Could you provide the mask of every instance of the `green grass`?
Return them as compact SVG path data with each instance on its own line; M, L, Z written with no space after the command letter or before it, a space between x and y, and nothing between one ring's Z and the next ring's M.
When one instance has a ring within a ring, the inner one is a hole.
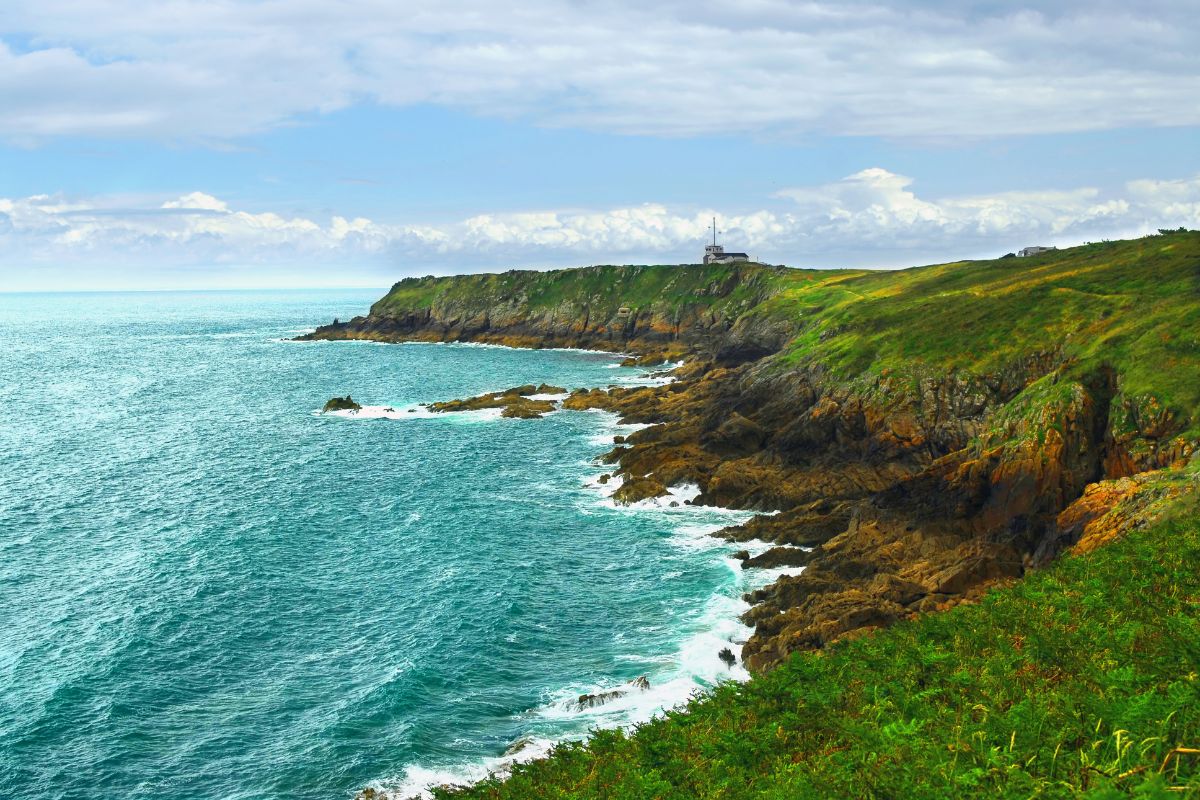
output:
M1073 362L1076 381L1107 366L1118 374L1121 394L1137 402L1151 396L1189 423L1188 435L1200 435L1200 258L1200 231L1086 245L1031 257L943 264L896 271L843 270L835 271L798 270L752 264L603 267L403 280L371 308L374 315L399 315L413 310L452 306L471 315L493 309L518 309L526 314L558 310L571 315L586 307L592 320L609 320L621 307L667 315L687 309L784 321L798 334L774 361L781 370L815 363L839 379L872 384L880 374L906 377L913 387L920 378L955 373L991 375L1037 353L1056 353ZM888 386L904 385L893 377Z
M617 800L708 798L947 798L1200 797L1200 754L1171 754L1178 747L1200 749L1200 461L1185 470L1157 473L1156 481L1188 487L1165 520L1085 557L1070 557L986 596L982 603L924 617L818 653L806 653L745 684L723 686L688 707L630 732L597 731L588 743L563 745L547 760L520 766L506 783L491 782L440 796L468 798L591 798ZM1091 244L1028 258L943 264L898 271L803 271L753 265L612 267L401 281L371 311L385 315L441 306L473 313L504 307L525 313L587 308L593 319L608 319L622 307L665 313L687 309L785 322L798 335L768 363L778 369L811 368L874 393L915 391L925 377L998 375L1039 354L1050 354L1064 368L1031 383L990 419L991 444L1041 440L1102 371L1118 379L1111 412L1113 433L1138 430L1130 415L1154 415L1164 407L1176 416L1171 435L1200 436L1200 232L1175 232L1128 241Z
M786 314L805 320L803 330L778 360L782 366L816 362L845 379L887 371L918 374L954 372L992 374L1033 354L1057 352L1074 361L1078 377L1108 365L1118 372L1121 392L1128 397L1151 395L1188 419L1200 408L1200 235L1193 232L1087 245L1028 258L945 264L893 272L839 273L819 282L789 287L765 301L761 313Z
M609 319L621 307L669 312L685 308L718 310L736 316L758 305L763 299L810 274L804 271L753 264L707 265L605 266L553 271L522 271L443 278L410 278L395 284L388 294L371 308L372 315L385 315L452 305L474 311L507 306L519 307L529 313L565 307L591 307L595 319Z
M994 590L979 603L924 617L821 652L797 654L788 663L745 684L726 684L679 711L630 731L597 731L588 743L561 745L549 759L517 767L509 780L438 793L441 798L602 798L606 800L778 798L1025 798L1200 797L1200 754L1174 754L1175 748L1200 748L1200 507L1193 492L1180 498L1162 520L1090 555L1068 557L1009 586ZM1189 470L1162 474L1160 482L1196 484L1200 461Z

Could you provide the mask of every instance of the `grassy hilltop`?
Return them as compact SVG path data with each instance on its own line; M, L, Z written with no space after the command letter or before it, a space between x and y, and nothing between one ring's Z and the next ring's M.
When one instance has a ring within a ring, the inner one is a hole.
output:
M1028 258L959 262L894 271L858 270L801 270L752 264L607 267L405 279L372 306L370 316L379 318L447 308L466 318L501 306L527 317L545 313L571 318L586 307L593 324L619 318L621 309L678 316L682 311L781 323L798 332L783 354L784 363L817 362L845 377L888 370L989 372L1030 353L1062 349L1085 370L1105 362L1120 370L1128 394L1150 393L1179 410L1200 409L1200 383L1189 374L1200 362L1200 233L1190 232L1081 246Z
M710 502L782 511L744 528L785 548L816 546L804 574L756 595L748 663L758 674L747 684L730 684L632 732L599 731L587 743L561 745L549 759L517 767L509 780L436 791L444 798L691 798L1200 797L1200 389L1200 232L1092 244L1027 258L950 263L898 271L810 271L761 266L610 267L401 281L362 318L318 331L317 338L469 339L609 347L650 354L686 350L698 363L672 387L579 394L573 407L604 407L658 425L638 433L612 455L628 481L693 479Z

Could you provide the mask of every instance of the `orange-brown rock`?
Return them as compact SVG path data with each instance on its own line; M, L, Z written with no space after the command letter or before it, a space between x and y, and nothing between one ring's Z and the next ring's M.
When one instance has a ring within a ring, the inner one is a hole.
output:
M534 399L529 395L544 394L563 394L565 390L544 384L537 386L530 384L501 392L481 395L466 399L437 402L429 404L428 409L433 412L444 413L498 408L502 409L501 416L511 418L539 418L544 414L556 410L557 406L553 400Z
M805 570L753 593L745 620L756 628L743 650L743 661L754 672L769 669L796 649L815 647L911 616L976 598L992 584L1015 578L1067 548L1090 549L1148 518L1168 491L1145 473L1191 457L1197 444L1180 434L1190 429L1153 398L1125 396L1120 376L1104 366L1087 371L1054 350L1026 354L986 375L930 370L865 372L852 379L837 378L820 365L771 357L805 322L792 319L780 328L764 318L683 309L619 307L598 316L583 302L522 315L504 303L483 309L459 301L407 314L392 311L322 329L314 338L495 342L520 346L582 346L630 353L640 366L688 356L665 386L577 390L562 402L563 409L611 411L627 422L651 425L628 436L601 459L623 483L614 499L627 503L665 495L670 487L693 482L700 490L696 503L772 512L716 534L731 541L762 539L783 548L747 567L803 563ZM734 283L704 289L731 298Z

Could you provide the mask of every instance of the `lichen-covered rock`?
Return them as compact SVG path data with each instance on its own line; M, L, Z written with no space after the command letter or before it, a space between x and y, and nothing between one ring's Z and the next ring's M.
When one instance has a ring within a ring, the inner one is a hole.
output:
M658 497L669 495L667 487L655 478L628 478L616 491L612 496L613 500L620 504L627 505Z
M564 394L565 390L544 384L537 386L531 384L513 388L500 393L485 394L466 399L436 402L429 405L428 409L433 412L442 413L489 409L502 409L501 416L509 418L535 419L558 408L554 400L533 399L532 395L545 394Z
M746 569L753 568L765 568L798 567L805 566L809 560L809 551L800 548L783 546L776 546L754 557L748 557L742 561L742 568Z

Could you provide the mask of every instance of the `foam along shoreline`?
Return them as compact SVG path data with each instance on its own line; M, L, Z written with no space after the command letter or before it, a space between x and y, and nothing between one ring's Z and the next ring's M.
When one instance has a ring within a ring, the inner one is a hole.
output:
M642 689L633 682L603 681L571 684L554 691L544 703L517 716L528 724L528 732L514 741L504 755L487 757L458 765L408 765L400 778L375 781L367 787L379 798L394 800L431 797L433 787L473 783L492 776L505 777L513 765L545 757L559 742L584 740L596 728L625 728L648 721L667 710L686 704L696 694L727 680L744 681L751 677L741 660L741 649L754 630L740 619L751 607L743 595L770 584L783 575L799 575L804 568L744 569L733 553L744 548L754 556L771 548L773 543L759 540L732 542L712 535L719 530L757 516L755 512L689 504L699 493L699 486L687 484L669 488L670 495L627 505L617 504L610 495L622 484L619 475L602 484L598 472L584 479L582 501L617 513L654 515L678 522L666 541L680 550L705 552L728 569L733 579L716 589L684 633L675 651L656 656L630 655L624 659L638 664L649 680L649 688ZM615 412L592 409L582 412L598 415L598 430L588 441L598 447L613 447L615 438L651 426L643 423L622 424ZM621 692L596 705L580 705L581 696L602 694ZM727 647L735 657L733 665L727 664L718 654ZM582 465L589 471L597 469L595 460ZM554 735L546 735L545 728L560 728Z
M312 411L315 416L338 417L348 419L376 419L401 420L455 418L482 422L501 419L501 409L497 408L478 409L450 412L434 412L429 410L425 404L411 404L402 406L364 405L359 410L339 410L324 412L319 409Z

